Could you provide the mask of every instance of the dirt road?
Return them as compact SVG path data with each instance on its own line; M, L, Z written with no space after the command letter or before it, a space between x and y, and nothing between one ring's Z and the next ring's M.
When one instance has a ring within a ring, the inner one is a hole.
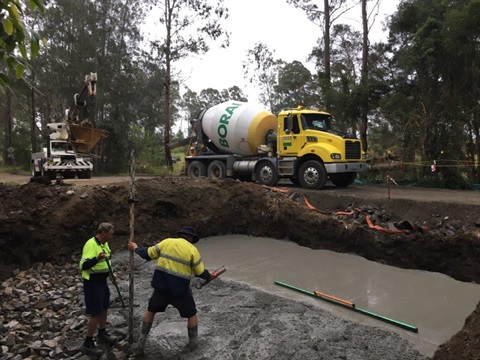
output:
M338 188L329 183L323 190L306 190L294 186L288 181L283 181L278 185L304 194L318 193L320 192L326 195L330 195L347 196L362 199L379 199L392 200L401 199L428 202L443 202L474 205L480 205L480 191L474 191L450 190L443 189L423 188L400 186L374 185L354 184L347 188ZM112 176L94 177L90 179L67 179L63 180L65 184L73 184L77 186L90 185L104 185L123 182L130 183L131 179L129 175L118 175ZM27 184L30 180L30 176L0 172L0 183L13 184ZM154 178L155 176L137 175L136 179Z

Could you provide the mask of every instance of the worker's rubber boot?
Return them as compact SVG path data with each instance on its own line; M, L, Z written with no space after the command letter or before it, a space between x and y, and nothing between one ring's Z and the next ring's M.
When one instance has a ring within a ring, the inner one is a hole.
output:
M139 338L135 347L134 346L134 351L139 355L143 356L144 355L144 351L146 340L152 326L152 323L148 323L144 321L143 320L142 324Z
M191 351L195 350L198 346L198 326L194 326L196 327L188 328L188 334L189 340L188 347L190 351Z
M97 348L93 340L93 338L89 337L87 337L84 342L80 349L81 352L87 355L98 357L102 356L104 352L101 349Z
M105 329L99 329L97 339L99 343L105 344L109 346L112 346L116 344L117 343L117 339L113 337L112 337L107 333Z

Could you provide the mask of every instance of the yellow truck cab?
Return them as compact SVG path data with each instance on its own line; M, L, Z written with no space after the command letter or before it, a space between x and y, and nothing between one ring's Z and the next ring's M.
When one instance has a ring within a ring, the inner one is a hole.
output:
M323 187L329 178L337 186L343 187L348 186L354 182L358 171L363 171L367 169L365 155L362 151L361 141L350 135L347 135L332 129L332 115L326 112L315 110L308 110L301 107L295 109L284 110L278 114L277 143L277 156L279 163L279 177L287 176L294 182L300 183L303 187L317 189Z

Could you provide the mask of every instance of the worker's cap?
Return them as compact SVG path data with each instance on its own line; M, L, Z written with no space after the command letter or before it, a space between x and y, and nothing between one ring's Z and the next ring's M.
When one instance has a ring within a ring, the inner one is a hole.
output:
M199 241L199 237L196 233L195 229L189 226L185 226L177 233L180 235L184 234L189 235L193 237L192 243L194 244L198 242Z

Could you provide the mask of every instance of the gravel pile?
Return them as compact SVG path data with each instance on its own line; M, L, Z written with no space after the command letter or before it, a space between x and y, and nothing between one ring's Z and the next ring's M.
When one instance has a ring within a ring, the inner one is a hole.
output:
M64 266L56 266L49 263L41 263L25 271L15 271L15 275L2 283L0 291L1 298L0 315L1 326L0 331L1 359L73 359L82 358L82 354L78 350L83 342L88 317L84 315L82 281L76 264L68 264ZM115 309L118 299L112 291L114 308L108 321L116 326L109 327L112 334L124 340L127 336L127 323L124 316ZM128 342L121 340L114 348L107 351L108 359L125 359L130 355Z

